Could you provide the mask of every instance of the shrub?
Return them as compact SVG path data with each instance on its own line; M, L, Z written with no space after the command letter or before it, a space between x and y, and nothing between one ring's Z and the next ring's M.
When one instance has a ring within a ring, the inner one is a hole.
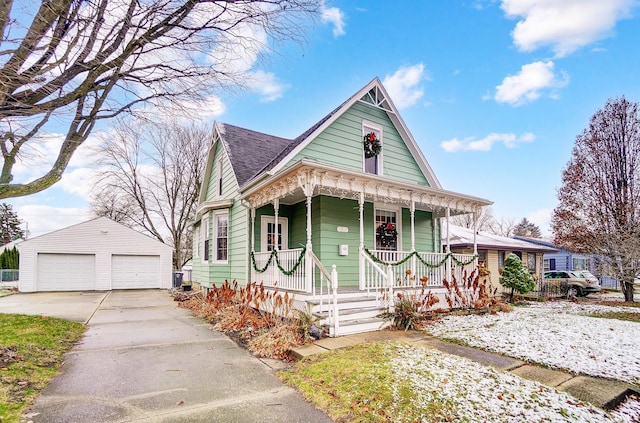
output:
M511 289L510 296L510 301L513 301L514 291L523 294L534 289L536 285L532 277L523 266L520 259L516 254L510 253L505 260L503 271L499 279L500 284Z

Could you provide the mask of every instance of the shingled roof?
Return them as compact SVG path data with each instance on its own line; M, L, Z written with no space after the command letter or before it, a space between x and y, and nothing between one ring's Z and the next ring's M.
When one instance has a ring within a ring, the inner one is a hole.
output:
M274 136L223 123L217 124L222 141L229 156L230 161L238 183L240 187L260 173L294 140Z
M295 139L287 139L223 123L217 123L222 140L229 155L230 161L237 179L239 187L243 187L246 183L262 173L272 168L289 154L295 147L301 143L335 114L349 99L336 108Z

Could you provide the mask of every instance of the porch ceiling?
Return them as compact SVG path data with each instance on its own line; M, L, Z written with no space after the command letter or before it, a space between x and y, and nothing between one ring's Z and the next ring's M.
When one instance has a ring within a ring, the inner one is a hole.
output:
M448 207L452 215L479 212L481 207L493 204L489 200L445 190L395 180L382 176L342 169L306 159L302 159L293 165L274 174L268 175L243 188L241 198L250 208L258 208L277 199L283 204L294 204L305 200L306 196L326 195L334 197L358 200L362 194L365 201L398 204L409 207L413 201L416 209L432 211L442 216Z

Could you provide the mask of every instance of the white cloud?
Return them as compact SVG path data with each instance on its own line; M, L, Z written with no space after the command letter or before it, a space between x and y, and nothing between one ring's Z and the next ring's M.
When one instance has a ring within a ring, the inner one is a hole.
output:
M550 237L552 234L550 228L551 219L553 214L553 209L547 208L534 211L530 213L526 216L528 220L537 225L541 230L543 237Z
M67 193L76 195L88 201L95 185L97 181L97 169L89 167L82 167L65 171L60 181L56 185L56 187L61 189Z
M399 108L405 108L413 105L423 96L424 92L420 83L424 80L430 79L424 75L424 65L420 63L412 66L402 66L392 75L386 75L382 83L391 97L395 105Z
M344 25L345 27L344 18L344 13L340 9L336 7L326 8L323 3L321 13L321 19L323 23L329 23L333 24L333 36L337 38L338 37L345 34Z
M554 63L550 61L545 62L540 61L528 64L522 66L519 73L515 75L505 77L501 85L497 86L494 98L498 103L508 103L512 105L517 106L536 100L542 95L543 90L553 89L563 87L567 85L569 81L568 76L564 73L559 77L554 72ZM548 95L555 98L556 94L551 91Z
M522 51L530 52L544 46L550 46L558 57L562 57L596 41L610 36L617 21L630 16L632 9L638 5L636 0L502 0L501 6L507 17L520 19L511 33L515 44Z
M259 70L248 74L249 81L248 84L252 92L259 94L262 102L272 102L282 97L284 93L290 86L286 84L281 83L276 76L272 73Z
M447 152L470 151L487 151L491 150L492 146L497 143L501 143L508 148L514 148L519 144L531 142L535 141L535 135L531 133L525 133L518 137L514 134L502 133L492 133L481 139L470 137L460 140L456 138L441 142L441 147Z

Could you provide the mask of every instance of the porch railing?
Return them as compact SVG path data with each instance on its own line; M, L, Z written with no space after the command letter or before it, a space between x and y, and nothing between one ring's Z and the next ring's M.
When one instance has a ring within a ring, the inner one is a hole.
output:
M390 287L394 289L405 288L415 288L424 286L437 287L443 286L443 279L451 280L453 275L460 282L465 274L469 275L475 268L476 264L473 254L423 253L415 254L411 252L374 250L369 252L363 250L362 259L364 264L361 278L366 290L378 290Z
M304 248L294 249L253 253L254 279L262 281L269 286L276 286L281 289L304 292L308 291L308 286L305 279L305 260L307 259Z
M318 312L323 313L327 311L330 336L339 336L339 311L337 298L338 282L338 275L334 264L330 273L312 251L308 250L307 255L308 263L310 263L311 269L312 294L319 300Z

